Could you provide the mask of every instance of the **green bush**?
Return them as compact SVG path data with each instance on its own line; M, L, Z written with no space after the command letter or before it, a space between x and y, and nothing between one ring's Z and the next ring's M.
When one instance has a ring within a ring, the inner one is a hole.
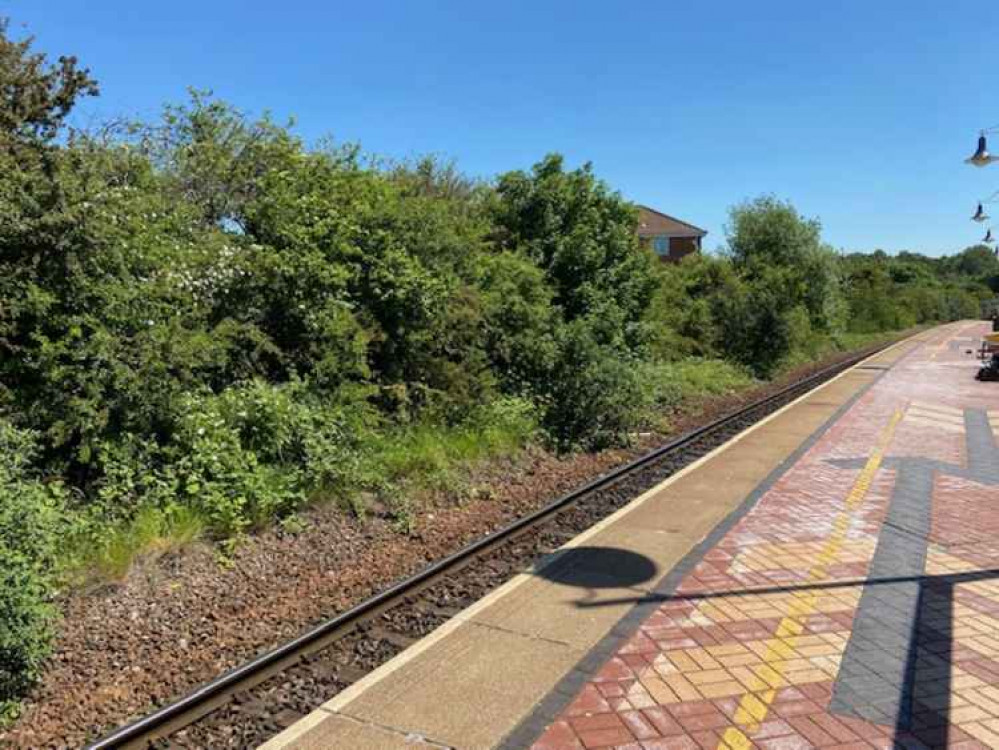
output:
M0 546L0 727L17 715L17 702L36 681L50 652L55 612L49 601L50 591L37 572L33 563L14 551Z
M55 613L51 600L53 593L53 578L67 529L64 492L58 482L47 486L31 475L29 468L37 453L34 436L26 431L18 430L0 417L0 725L16 713L16 702L37 678L50 649Z
M543 270L554 292L554 300L568 322L613 309L624 325L619 332L632 347L641 342L642 328L638 325L656 288L656 262L652 254L640 246L636 235L637 209L595 176L591 164L566 172L561 155L551 154L535 165L530 173L515 171L500 176L493 205L495 235L502 248L515 251L532 260Z
M485 453L498 453L512 449L521 448L536 439L538 428L537 410L533 402L525 398L515 397L500 397L480 407L470 416L465 428L483 447Z
M605 340L600 330L604 321L582 318L567 324L559 332L559 351L548 389L540 399L543 406L543 424L557 445L563 449L578 447L593 449L604 447L624 440L630 428L636 424L643 409L641 386L635 366L638 359L623 348Z
M360 439L372 419L363 406L334 406L321 401L299 380L278 387L258 380L231 387L219 394L190 394L181 399L171 441L161 445L133 440L108 446L102 454L102 479L96 494L108 518L121 509L147 507L168 509L176 503L197 509L209 531L220 536L234 535L300 508L313 493L344 494L363 483L360 472Z
M207 518L212 529L221 535L241 534L254 524L290 511L302 504L305 498L298 472L264 461L258 453L244 445L238 427L230 423L211 400L191 398L185 405L174 441L167 450L172 460L165 469L169 476L176 477L179 500L200 510Z
M519 395L528 395L544 386L549 379L557 354L555 331L559 321L557 308L552 305L553 292L546 282L543 271L528 259L510 251L484 257L481 271L482 309L486 351L504 392Z

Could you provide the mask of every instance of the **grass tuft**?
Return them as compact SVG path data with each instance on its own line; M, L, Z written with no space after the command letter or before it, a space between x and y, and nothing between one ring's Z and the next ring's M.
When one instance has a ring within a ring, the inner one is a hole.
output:
M645 364L641 365L640 378L645 402L641 428L664 432L669 429L670 419L682 408L694 406L708 398L726 395L751 386L756 382L747 369L726 360L714 359L689 358L683 360Z
M144 506L125 524L104 527L97 534L92 530L73 545L75 554L71 555L70 575L91 581L119 581L124 579L134 564L141 560L154 560L192 543L201 537L206 527L206 522L197 511L189 507L175 505L165 510L152 506Z
M410 492L424 490L451 490L465 486L460 480L461 470L486 459L518 453L538 436L538 426L533 407L525 400L506 398L482 408L458 425L420 424L396 427L372 436L368 442L365 460L366 489L379 495L396 517L401 531L411 528L413 522Z

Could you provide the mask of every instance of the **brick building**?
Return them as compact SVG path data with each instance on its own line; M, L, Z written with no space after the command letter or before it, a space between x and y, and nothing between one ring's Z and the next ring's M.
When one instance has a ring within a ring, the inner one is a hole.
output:
M688 254L701 251L702 238L708 233L702 229L650 208L639 205L639 222L637 233L643 245L650 247L663 262L676 262Z

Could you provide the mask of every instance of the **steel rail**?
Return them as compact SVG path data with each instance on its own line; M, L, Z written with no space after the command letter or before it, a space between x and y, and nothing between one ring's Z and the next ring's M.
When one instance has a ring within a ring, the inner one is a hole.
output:
M473 558L529 529L595 491L608 488L624 478L705 436L797 391L806 391L905 339L868 348L859 353L820 370L775 392L687 432L649 452L615 468L504 527L483 537L283 644L252 659L149 714L117 729L87 746L85 750L109 750L113 748L136 747L187 726L227 702L221 698L260 683L275 671L282 671L298 662L300 657L330 645L339 633L344 634L368 618L467 563Z

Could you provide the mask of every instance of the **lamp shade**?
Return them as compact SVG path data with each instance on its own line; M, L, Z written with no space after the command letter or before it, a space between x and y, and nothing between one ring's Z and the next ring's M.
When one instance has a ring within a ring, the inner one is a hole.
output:
M982 203L978 203L976 213L971 217L973 221L980 222L987 220L989 218L984 212Z
M986 243L990 243L993 242L993 238L991 233L991 229L988 229L986 234L982 241L982 242Z
M996 159L990 155L987 149L986 137L982 134L978 140L978 146L974 154L964 161L970 164L981 167L986 166Z

